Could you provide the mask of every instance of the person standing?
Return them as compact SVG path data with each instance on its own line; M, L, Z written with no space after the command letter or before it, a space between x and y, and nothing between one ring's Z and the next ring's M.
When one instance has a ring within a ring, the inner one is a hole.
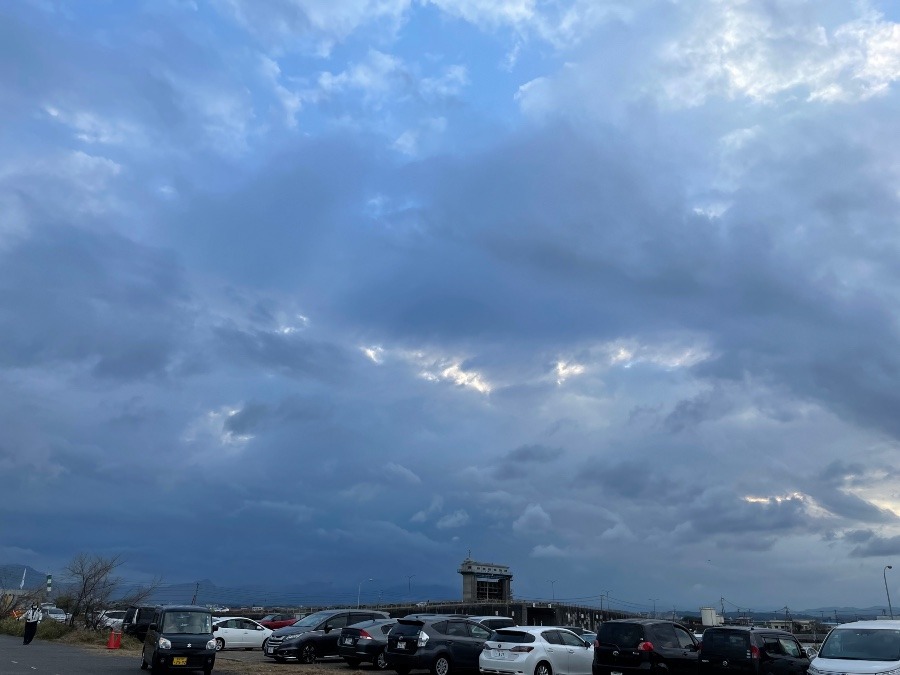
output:
M38 624L41 620L42 614L36 603L32 603L31 608L24 614L25 626L23 645L29 645L35 636Z

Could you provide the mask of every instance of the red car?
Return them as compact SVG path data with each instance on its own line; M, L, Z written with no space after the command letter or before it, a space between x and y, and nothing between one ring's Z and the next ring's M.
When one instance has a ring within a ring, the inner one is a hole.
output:
M274 613L267 615L258 621L262 625L273 630L291 625L304 616L303 614Z

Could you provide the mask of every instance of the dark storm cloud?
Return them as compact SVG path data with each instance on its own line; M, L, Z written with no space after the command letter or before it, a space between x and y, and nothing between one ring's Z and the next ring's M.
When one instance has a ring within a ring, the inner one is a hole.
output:
M861 558L894 556L900 553L900 536L886 537L872 536L853 548L850 553L851 556ZM851 537L850 541L854 541Z
M891 510L879 507L851 493L847 488L871 472L871 468L868 469L859 464L848 464L842 461L835 461L826 466L819 474L818 479L804 482L807 491L824 507L837 516L861 523L888 523L897 522L898 516Z

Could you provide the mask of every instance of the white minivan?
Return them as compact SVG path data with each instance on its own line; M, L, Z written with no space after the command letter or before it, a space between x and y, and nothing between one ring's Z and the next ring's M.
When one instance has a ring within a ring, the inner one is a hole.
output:
M808 675L900 675L900 620L871 620L842 624L832 629L823 643L817 655L809 665Z

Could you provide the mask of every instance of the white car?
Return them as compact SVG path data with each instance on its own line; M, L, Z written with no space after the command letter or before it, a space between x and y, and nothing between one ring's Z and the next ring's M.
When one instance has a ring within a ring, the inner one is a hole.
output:
M544 626L519 626L494 630L479 657L479 669L482 674L523 675L591 675L594 648L573 632L563 628Z
M110 628L116 631L121 631L124 617L126 613L126 610L104 610L99 614L97 625L100 627Z
M808 670L809 675L856 675L900 672L900 620L870 620L853 622L839 625L831 630L819 649L818 654L811 660Z
M263 648L265 643L272 634L272 630L251 619L242 617L226 617L213 624L213 631L215 638L217 651L224 649L246 649Z
M62 609L54 606L42 606L41 611L43 620L50 619L63 623L65 623L69 617Z

